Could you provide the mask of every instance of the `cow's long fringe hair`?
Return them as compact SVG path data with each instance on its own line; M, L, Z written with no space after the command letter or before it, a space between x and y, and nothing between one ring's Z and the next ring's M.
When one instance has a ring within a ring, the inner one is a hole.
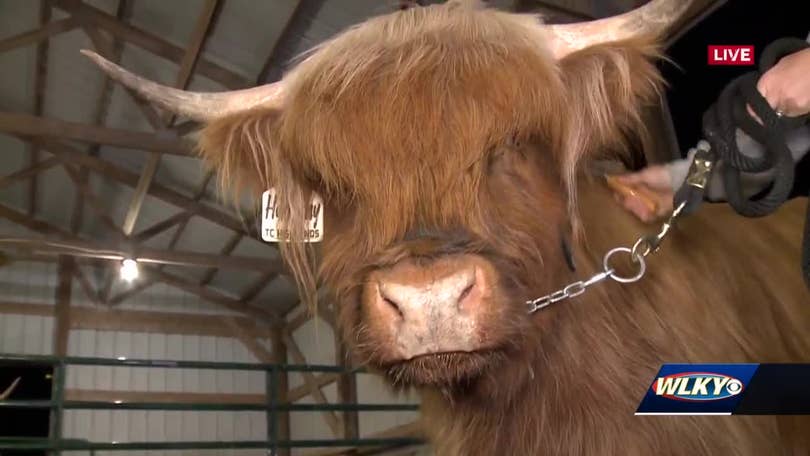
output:
M301 55L301 62L285 77L286 97L282 110L256 110L213 121L202 131L199 148L209 164L219 171L221 187L230 191L248 189L256 195L273 184L281 193L280 212L292 226L301 226L307 193L316 186L334 207L347 208L360 198L370 210L359 218L367 225L362 244L351 248L371 253L402 235L416 217L446 224L451 209L469 205L469 201L449 201L445 207L420 208L419 195L451 188L457 173L479 165L483 154L512 137L544 143L567 190L571 226L577 231L575 178L582 156L591 151L621 145L625 131L639 129L639 100L650 100L660 79L648 59L658 54L651 39L605 45L576 53L557 63L545 45L545 38L533 15L517 15L456 5L436 6L411 9L365 22ZM307 303L314 304L316 283L315 254L309 244L294 242L279 245ZM433 176L428 182L401 179L437 162L443 167L418 174ZM322 272L338 274L326 266Z

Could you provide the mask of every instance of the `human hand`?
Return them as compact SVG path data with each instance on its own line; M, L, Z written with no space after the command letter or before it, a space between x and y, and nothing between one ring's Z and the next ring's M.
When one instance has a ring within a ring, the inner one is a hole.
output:
M609 187L614 191L614 195L624 208L646 223L650 223L671 213L674 193L672 189L670 173L664 165L652 165L638 172L621 175L606 176Z
M810 48L783 57L769 70L760 77L757 86L758 90L774 110L792 118L810 113ZM749 112L759 121L758 117L752 113L749 106Z

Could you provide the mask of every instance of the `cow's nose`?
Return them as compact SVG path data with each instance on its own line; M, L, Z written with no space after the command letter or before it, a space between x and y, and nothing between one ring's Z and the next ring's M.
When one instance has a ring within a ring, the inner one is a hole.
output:
M367 286L366 300L371 320L376 329L387 332L399 356L406 359L425 354L476 350L481 343L477 328L489 292L486 274L483 269L468 261L457 261L440 262L427 266L411 264L400 265L388 271L375 273Z
M479 294L475 292L476 279L474 268L455 272L450 275L429 283L407 284L381 280L378 284L378 298L383 302L379 305L387 305L393 307L400 318L411 321L422 320L426 318L444 316L452 317L464 311L469 311L476 306L476 300Z

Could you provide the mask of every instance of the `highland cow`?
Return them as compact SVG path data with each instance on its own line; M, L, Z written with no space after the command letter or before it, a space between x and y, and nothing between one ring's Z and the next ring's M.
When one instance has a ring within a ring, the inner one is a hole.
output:
M279 246L305 297L312 301L316 285L324 286L336 308L343 337L360 360L399 388L416 388L422 393L424 427L439 455L620 454L808 454L810 421L800 417L635 417L634 410L662 362L792 362L810 359L810 298L797 268L801 216L796 202L767 219L743 220L721 206L684 219L652 260L644 280L628 285L607 281L530 316L525 302L598 272L605 252L651 230L624 213L589 169L594 160L619 156L641 127L641 107L655 101L661 81L653 62L660 57L659 39L689 5L679 0L655 0L634 12L586 24L544 25L535 16L506 13L459 1L401 11L364 22L313 49L278 83L231 93L195 94L158 86L93 56L110 75L166 109L205 122L198 144L203 157L218 170L225 188L278 189L282 218L292 226L303 223L306 201L315 190L327 206L324 243L316 248L297 239Z

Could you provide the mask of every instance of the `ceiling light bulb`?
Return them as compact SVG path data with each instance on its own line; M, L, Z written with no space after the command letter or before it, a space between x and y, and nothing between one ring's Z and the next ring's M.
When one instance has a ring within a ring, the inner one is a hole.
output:
M123 280L127 282L131 282L138 278L139 274L138 263L133 259L128 258L123 260L120 270L120 276Z

